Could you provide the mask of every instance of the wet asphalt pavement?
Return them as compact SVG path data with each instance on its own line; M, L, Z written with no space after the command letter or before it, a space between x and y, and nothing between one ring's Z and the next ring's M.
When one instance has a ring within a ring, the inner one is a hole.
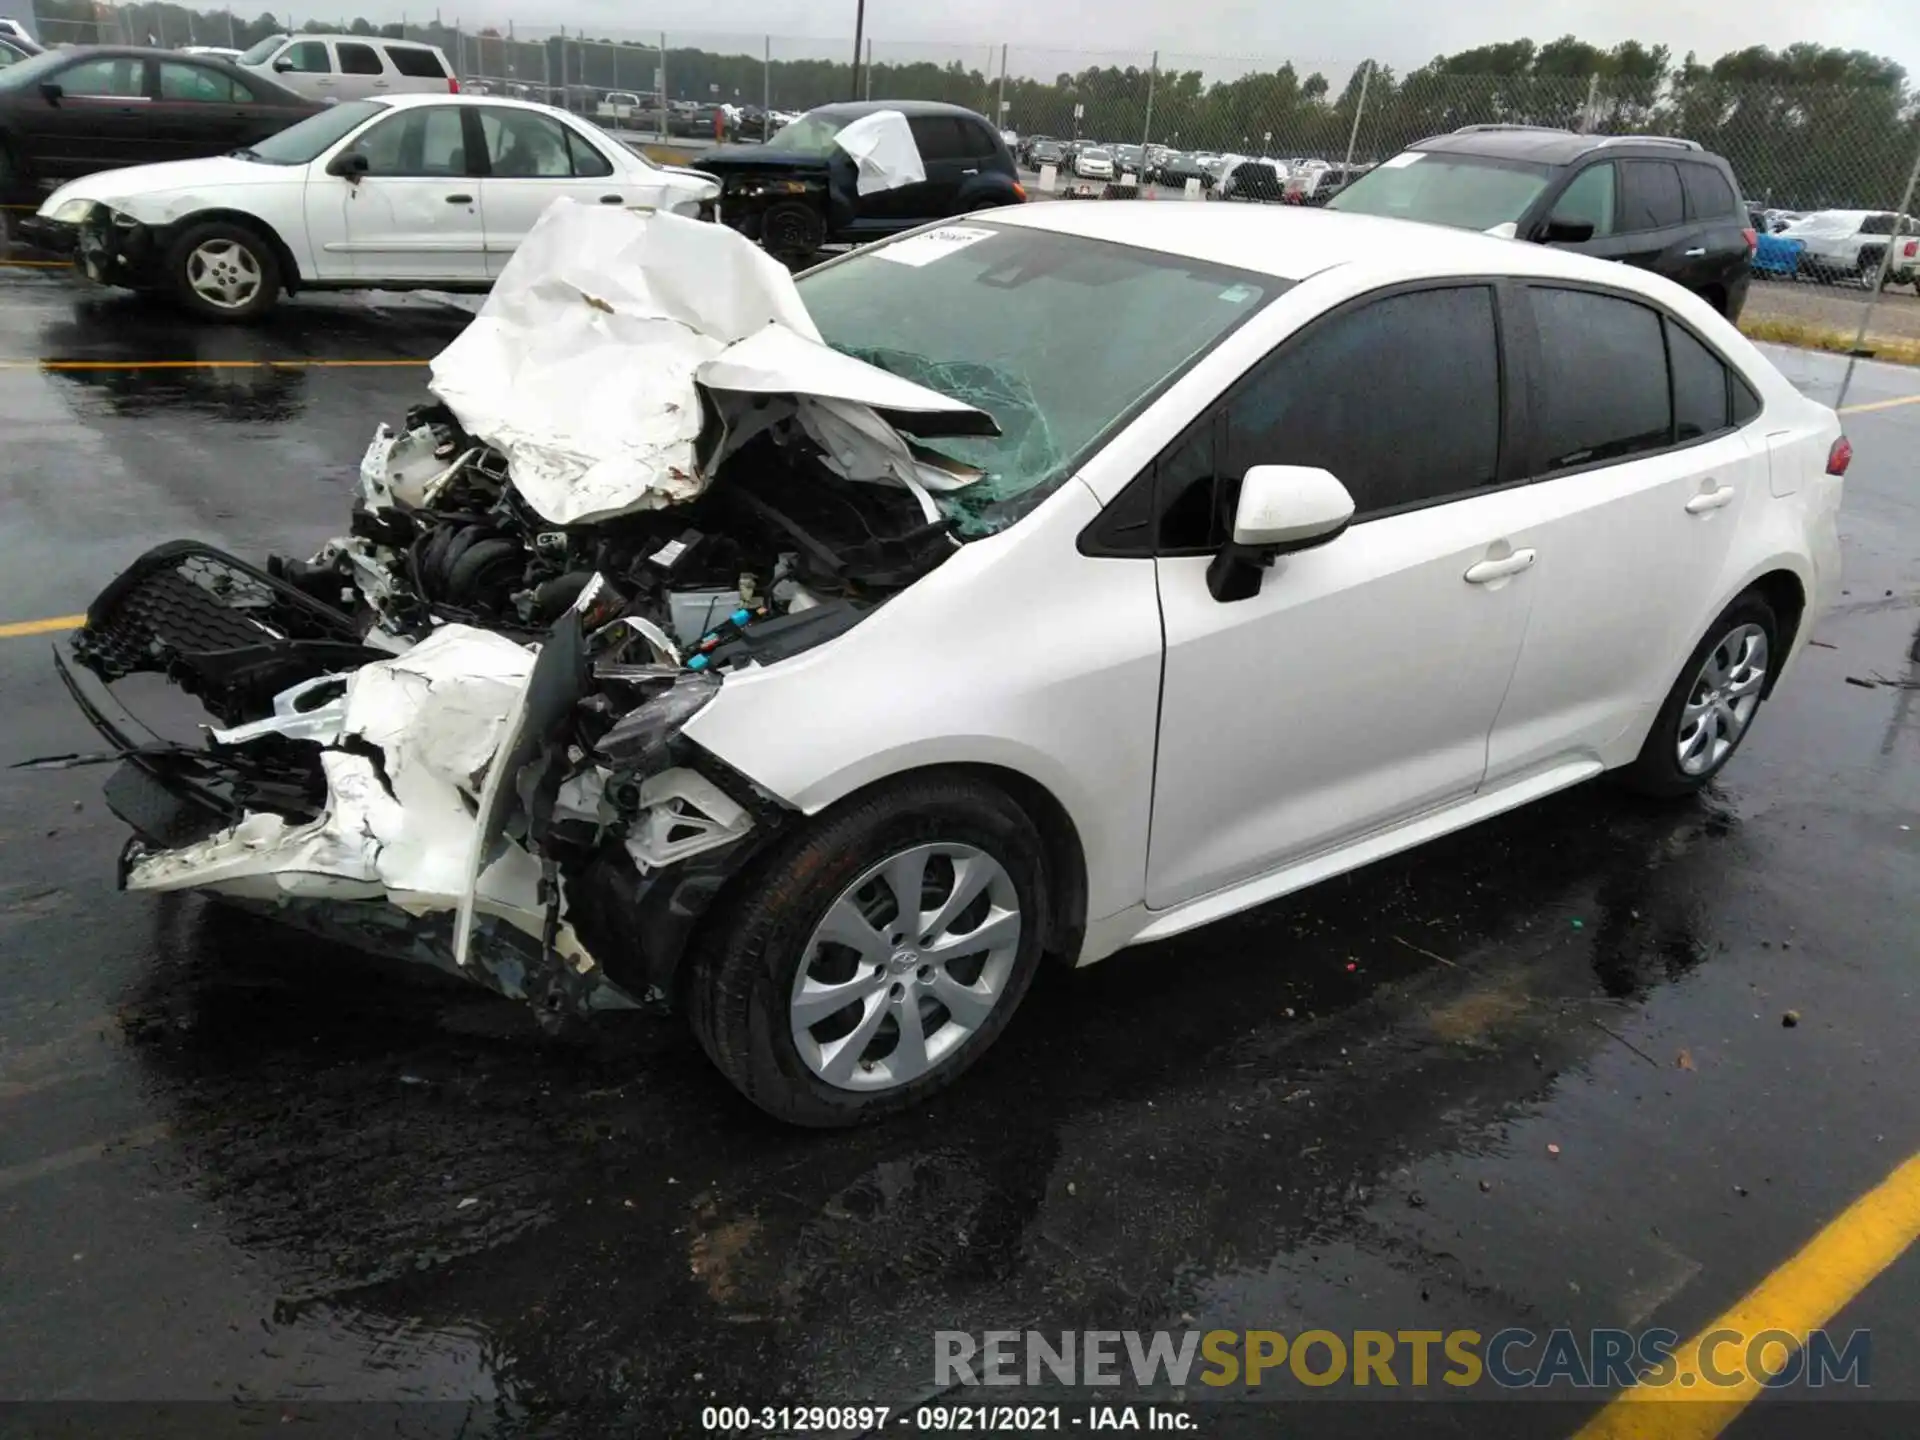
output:
M997 1050L922 1114L850 1134L783 1131L733 1095L676 1021L620 1015L550 1040L511 1002L381 965L191 899L115 893L120 828L97 797L103 769L0 773L0 1399L207 1402L183 1434L319 1401L447 1401L349 1411L358 1433L691 1433L703 1404L835 1399L903 1405L930 1393L935 1329L1202 1328L1702 1327L1919 1146L1920 692L1875 681L1920 678L1920 404L1848 416L1856 450L1843 517L1849 587L1720 785L1694 803L1652 807L1597 783L1209 929L1042 980ZM417 365L270 367L260 361L417 361L455 335L467 312L422 296L301 299L258 330L221 330L27 266L0 269L0 624L75 614L122 564L161 539L197 535L247 555L306 551L343 525L355 465L377 420L397 419L425 383ZM5 761L95 747L33 635L0 639ZM1905 1255L1832 1321L1874 1327L1871 1397L1920 1401L1920 1257ZM1604 1395L1552 1404L1438 1404L1389 1418L1420 1433L1565 1435ZM1201 1434L1377 1433L1384 1419L1341 1387L1303 1413L1250 1404L1197 1406ZM1851 1397L1821 1407L1822 1433L1911 1434L1911 1412ZM1863 367L1851 404L1920 395L1920 372ZM1727 1433L1804 1433L1807 1419L1766 1398ZM1790 375L1830 399L1839 361L1780 352ZM173 369L115 368L128 361L223 361Z

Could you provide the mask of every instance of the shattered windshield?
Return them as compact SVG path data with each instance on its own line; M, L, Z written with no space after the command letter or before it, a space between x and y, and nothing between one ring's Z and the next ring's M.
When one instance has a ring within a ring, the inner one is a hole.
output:
M1000 424L1001 436L923 442L928 448L986 472L981 480L939 498L961 534L979 536L1002 530L1052 492L1117 428L1193 360L1210 349L1292 282L1195 259L1019 226L971 222L937 227L862 252L800 278L799 291L824 340L843 352L986 411Z
M822 110L808 113L779 130L759 148L768 152L821 156L830 153L835 136L855 117Z

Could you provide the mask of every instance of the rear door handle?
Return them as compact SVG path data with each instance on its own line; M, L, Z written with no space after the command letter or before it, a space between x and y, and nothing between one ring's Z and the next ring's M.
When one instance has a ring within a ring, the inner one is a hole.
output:
M1728 485L1715 490L1698 494L1687 502L1685 508L1689 514L1702 514L1724 507L1734 499L1736 492L1735 487Z
M1684 253L1685 258L1698 258L1703 257L1706 253L1705 247L1696 247L1686 250Z
M1532 547L1515 551L1507 557L1484 560L1473 565L1464 573L1464 579L1471 584L1485 584L1519 573L1532 566L1537 558L1537 553Z
M603 204L614 205L619 205L624 203L624 197L618 194L606 194L599 197L599 202Z
M446 203L453 204L469 204L473 203L473 196L466 194L453 194L446 197Z
M975 175L979 173L978 167L969 168L963 169L961 173L964 175Z

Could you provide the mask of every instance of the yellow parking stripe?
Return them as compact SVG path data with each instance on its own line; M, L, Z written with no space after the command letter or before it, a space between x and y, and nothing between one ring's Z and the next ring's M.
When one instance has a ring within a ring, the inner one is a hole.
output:
M78 628L85 623L86 615L70 615L42 619L0 624L0 638L13 638L65 631Z
M0 266L43 268L71 268L73 263L69 260L28 259L5 258L0 260Z
M1837 413L1844 415L1882 410L1920 403L1920 394L1910 396L1898 397L1842 407Z
M1746 1340L1768 1330L1787 1332L1803 1347L1809 1332L1827 1324L1920 1236L1920 1154L1908 1159L1873 1190L1859 1198L1767 1278L1671 1356L1677 1370L1671 1383L1658 1388L1638 1387L1624 1391L1578 1432L1574 1440L1710 1440L1719 1435L1762 1390L1760 1378L1748 1375L1732 1386L1711 1385L1702 1366L1703 1342L1718 1331L1736 1331ZM1735 1347L1729 1346L1715 1367L1720 1374L1730 1369Z

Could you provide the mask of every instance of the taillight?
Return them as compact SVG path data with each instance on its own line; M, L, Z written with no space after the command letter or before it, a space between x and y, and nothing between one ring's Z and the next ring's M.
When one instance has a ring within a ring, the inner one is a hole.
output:
M1834 441L1830 449L1825 472L1831 476L1844 476L1850 464L1853 454L1853 448L1846 436L1842 435Z
M1742 231L1750 255L1757 249L1757 232L1750 227Z
M1022 202L1026 201L1028 197L1023 185L1016 182L1013 186L1013 190L1017 199Z
M452 77L448 77L448 93L455 94L460 93L460 88L458 80Z
M1904 244L1903 253L1907 258L1914 258L1920 254L1920 240L1909 240Z

